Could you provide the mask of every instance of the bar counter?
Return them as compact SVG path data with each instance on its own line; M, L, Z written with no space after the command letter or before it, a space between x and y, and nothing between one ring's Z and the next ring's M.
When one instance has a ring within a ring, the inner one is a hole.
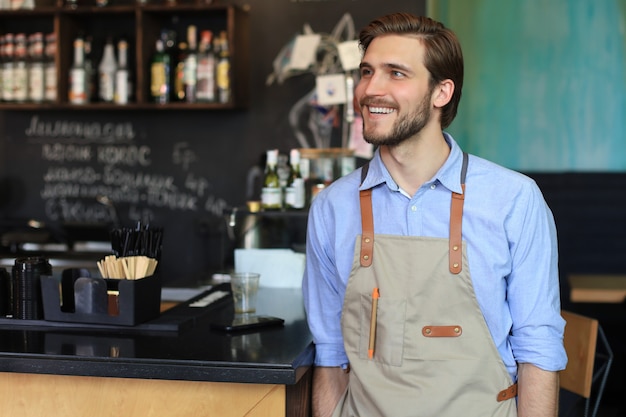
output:
M38 416L162 416L309 416L311 369L314 351L303 308L300 289L260 288L257 313L285 318L284 326L262 328L258 330L230 333L213 329L210 325L217 314L229 314L232 307L230 295L209 314L195 320L192 325L177 331L153 331L137 332L121 326L117 329L102 328L82 329L47 326L21 326L19 322L0 325L0 407L3 415Z
M626 299L626 275L604 274L573 274L568 277L570 288L570 298L572 302L605 303L623 303Z

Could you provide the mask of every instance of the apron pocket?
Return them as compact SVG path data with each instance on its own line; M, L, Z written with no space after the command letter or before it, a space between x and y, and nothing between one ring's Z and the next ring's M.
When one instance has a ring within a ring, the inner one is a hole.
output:
M406 320L406 299L402 298L386 298L381 296L378 301L374 350L373 358L371 360L381 363L394 366L401 366L403 358L404 336L404 332ZM368 352L370 337L370 330L372 306L372 298L371 294L361 294L359 350L359 357L364 360L369 360Z

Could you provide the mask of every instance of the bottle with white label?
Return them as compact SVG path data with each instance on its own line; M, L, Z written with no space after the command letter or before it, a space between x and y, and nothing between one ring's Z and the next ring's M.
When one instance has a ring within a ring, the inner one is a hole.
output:
M44 88L45 102L54 102L57 98L57 73L55 60L56 50L56 36L54 32L46 34L45 44L44 81L45 86Z
M261 191L261 204L263 210L280 210L282 207L282 190L279 177L277 172L278 150L274 149L266 152L267 157L266 166L264 177L263 187Z
M115 58L115 54L113 42L111 38L108 38L105 45L103 55L98 68L99 84L98 82L99 89L98 93L101 101L106 102L114 102L115 86L115 75L117 68L117 63Z
M118 66L115 75L115 89L114 100L116 104L127 104L129 97L129 72L127 64L127 60L128 42L123 39L118 42Z
M15 43L13 77L13 102L25 102L28 98L28 73L27 50L27 36L23 33L19 33L15 35Z
M215 81L216 59L212 47L212 32L208 30L201 31L201 40L199 46L197 73L197 83L196 92L197 100L201 102L211 102L215 101Z
M29 54L30 60L28 68L28 97L30 101L37 103L44 102L44 59L43 55L44 49L44 40L42 32L37 32L30 35L29 40Z
M285 207L288 209L293 209L298 210L304 208L305 204L305 189L304 180L302 177L300 169L300 153L298 149L292 149L290 152L290 172L286 188L285 189Z
M74 41L74 59L72 67L70 69L70 84L68 98L70 103L75 104L87 104L87 73L84 61L84 40L82 36L78 36Z
M13 78L14 62L14 34L8 32L5 36L5 41L3 54L2 71L2 100L6 102L13 102L13 84L14 76Z

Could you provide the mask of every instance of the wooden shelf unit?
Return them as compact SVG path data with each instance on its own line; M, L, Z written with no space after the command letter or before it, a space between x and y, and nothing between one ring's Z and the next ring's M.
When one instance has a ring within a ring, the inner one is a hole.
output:
M0 110L52 110L59 109L82 110L124 110L128 109L147 110L153 109L200 110L222 110L248 107L249 61L249 42L248 11L235 5L206 4L199 2L176 4L131 3L98 7L79 3L75 9L61 4L44 6L29 10L0 10L0 33L33 33L39 31L45 33L55 32L57 44L55 59L57 71L57 99L53 102L33 103L0 102ZM204 29L212 30L215 36L226 30L229 44L231 95L229 102L225 103L204 103L171 102L167 104L156 104L150 100L150 62L155 50L155 43L164 27L177 32L177 42L186 41L186 27L191 24L197 25L198 33ZM115 40L124 37L129 43L128 55L133 84L133 96L128 104L122 105L98 102L81 105L73 105L68 101L69 72L73 59L73 41L79 33L93 36L92 58L95 71L101 58L106 37L110 36Z

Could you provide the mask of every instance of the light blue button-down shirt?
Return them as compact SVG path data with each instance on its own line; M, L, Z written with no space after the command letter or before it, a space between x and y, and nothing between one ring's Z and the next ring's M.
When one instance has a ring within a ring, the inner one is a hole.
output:
M462 233L467 245L469 267L477 299L496 346L513 380L517 377L517 363L530 363L550 372L565 369L567 360L562 340L565 323L560 314L556 231L552 214L547 206L539 189L532 179L470 154L466 183ZM306 266L303 283L304 300L309 324L316 346L315 364L319 366L340 366L349 362L344 349L340 323L341 311L346 288L352 265L356 238L362 232L358 189L373 188L372 197L375 233L448 238L451 191L461 193L460 175L462 162L462 151L450 135L444 134L451 149L448 159L433 178L422 186L412 197L401 191L387 170L377 151L371 162L365 182L360 186L360 169L334 182L316 197L310 209L307 233Z

